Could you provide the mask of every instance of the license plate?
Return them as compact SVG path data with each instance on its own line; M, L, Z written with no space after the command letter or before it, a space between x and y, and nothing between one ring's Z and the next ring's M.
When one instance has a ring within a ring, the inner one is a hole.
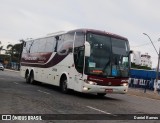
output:
M114 92L113 91L113 89L106 89L105 92L110 93Z

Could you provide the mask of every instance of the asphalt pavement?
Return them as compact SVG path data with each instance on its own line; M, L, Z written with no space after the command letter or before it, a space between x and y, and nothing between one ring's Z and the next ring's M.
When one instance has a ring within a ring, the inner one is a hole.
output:
M108 94L104 97L101 98L95 95L91 94L84 94L72 91L68 94L64 94L60 92L58 87L46 84L42 84L34 85L25 83L24 78L20 77L19 72L10 71L7 70L0 72L0 114L72 114L70 115L77 114L83 114L87 116L91 115L93 119L100 114L104 114L113 119L108 121L107 122L121 122L126 123L135 122L135 120L113 120L124 114L127 118L128 114L160 114L160 100L150 98L142 96L137 96L134 92L142 94L143 90L139 90L129 89L128 94ZM107 120L71 120L73 121L68 120L64 121L60 120L52 121L54 120L48 120L42 122L46 123L63 122L68 123L72 122L76 123L78 122L89 123L87 122L94 123L102 123L100 122L106 123ZM156 121L149 121L152 122L158 122ZM144 122L149 122L145 120ZM145 94L144 95L148 94L148 92ZM81 117L77 117L77 119L79 118ZM130 115L128 116L134 116Z
M160 92L157 91L155 94L153 90L146 89L146 90L145 92L144 88L139 88L129 87L127 94L129 95L133 95L147 98L155 99L160 100ZM19 71L15 70L8 69L4 69L11 72L15 72L19 73Z

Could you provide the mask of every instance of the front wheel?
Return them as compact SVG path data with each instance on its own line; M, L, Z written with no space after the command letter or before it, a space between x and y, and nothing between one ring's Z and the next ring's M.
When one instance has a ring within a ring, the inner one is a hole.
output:
M35 84L34 76L33 72L30 76L30 82L31 84Z
M66 78L62 80L60 85L61 91L61 92L66 94L67 93L68 93L67 83L67 79Z
M100 97L103 97L107 94L105 93L98 93L96 94Z

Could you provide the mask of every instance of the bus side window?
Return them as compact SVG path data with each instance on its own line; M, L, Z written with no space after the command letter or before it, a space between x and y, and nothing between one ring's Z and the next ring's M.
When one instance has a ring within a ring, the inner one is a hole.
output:
M23 53L29 53L30 48L33 42L33 40L31 41L27 41L25 44L24 48L23 49Z
M55 37L49 37L46 39L45 52L54 52L55 51L56 41Z
M85 40L85 36L83 32L76 32L75 40L74 47L80 47L84 45Z
M39 39L37 39L33 41L30 48L29 52L32 53L37 53L38 52L39 44Z
M64 40L64 35L60 35L62 36L56 36L56 43L55 50L56 52L61 53L62 48ZM64 51L63 50L63 52L64 52Z
M39 43L38 51L36 52L45 52L46 47L45 49L46 42L46 38L42 38L41 40L40 38L38 43Z
M83 73L84 59L84 48L85 36L83 32L76 32L74 44L74 60L75 66L78 72Z
M63 35L59 36L58 42L57 51L59 55L66 55L70 53L71 51L72 53L73 46L74 36L74 32L71 32L67 33Z

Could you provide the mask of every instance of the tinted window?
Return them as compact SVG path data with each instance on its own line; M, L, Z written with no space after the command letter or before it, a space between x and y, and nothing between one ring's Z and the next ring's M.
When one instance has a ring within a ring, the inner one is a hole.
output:
M62 54L60 55L65 55L69 53L69 50L72 50L74 38L74 33L68 33L66 34L61 36L61 38L58 42L58 53Z
M75 40L74 45L74 47L78 47L83 46L85 41L85 37L84 33L80 32L76 32Z
M97 74L97 75L101 74L105 75L110 76L111 72L110 60L111 52L111 44L110 37L109 37L102 35L95 34L91 33L88 33L87 36L87 40L90 44L91 48L91 53L90 57L86 58L87 62L86 60L86 72L89 74Z
M84 33L80 32L76 32L75 36L74 47L74 61L76 70L81 73L83 72L84 62L84 47L85 37Z
M42 38L44 39L38 39L40 40L36 43L39 43L38 51L36 52L45 52L46 40L46 38Z
M32 44L32 45L30 49L30 53L34 53L38 52L39 45L40 43L39 44L39 39L35 40L34 41Z
M123 40L114 38L110 39L112 40L112 50L113 54L116 54L127 55L128 49L129 49L128 46L127 42Z
M33 41L27 41L26 44L23 49L23 53L29 53L29 51L33 43Z
M73 41L74 39L74 32L70 33L68 33L64 35L65 41Z
M63 35L59 36L59 38L57 48L57 52L61 52L60 51L62 47L62 43L64 42L64 35Z
M55 48L56 42L56 41L55 37L50 37L46 38L45 52L53 52Z

